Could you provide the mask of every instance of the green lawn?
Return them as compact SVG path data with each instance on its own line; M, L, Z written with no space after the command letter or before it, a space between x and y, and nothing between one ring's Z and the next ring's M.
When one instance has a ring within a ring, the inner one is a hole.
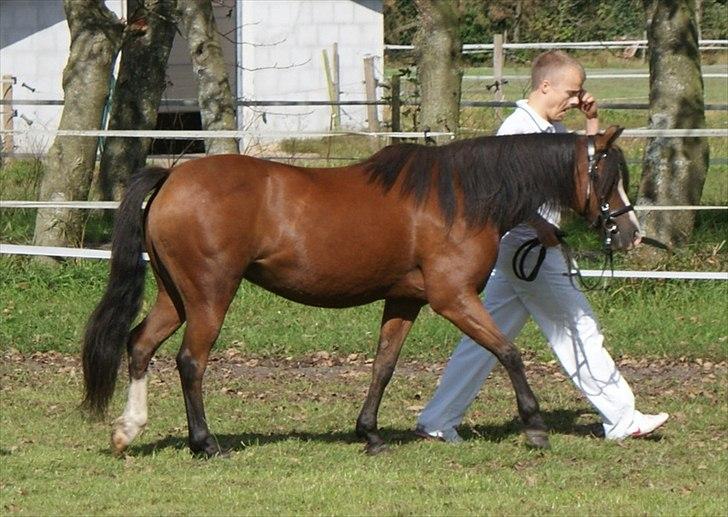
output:
M228 351L217 354L207 373L206 398L210 426L221 445L233 451L229 459L194 459L186 449L186 422L176 373L169 359L155 364L150 385L150 421L144 434L133 444L124 460L108 454L109 422L89 423L79 413L80 370L77 359L56 353L28 355L7 352L0 363L2 390L0 421L0 506L4 514L273 515L287 514L402 515L518 514L721 515L728 511L727 481L726 364L623 360L623 373L632 380L639 406L646 411L667 410L673 417L654 438L613 443L594 436L598 432L597 417L555 367L528 362L526 367L551 431L552 450L544 452L529 450L522 442L511 388L501 369L495 371L461 429L466 442L458 446L418 440L409 432L423 403L434 388L437 372L421 363L401 365L385 397L380 417L384 437L393 445L390 453L368 458L352 430L369 378L368 366L361 361L335 366L297 366L294 360L278 366L256 366L246 357ZM111 417L120 413L124 396L115 398Z
M728 286L726 282L690 281L614 280L607 291L597 291L589 295L603 327L609 348L616 354L677 358L682 356L720 360L728 356L728 331L725 314ZM99 299L104 287L108 264L101 261L85 261L50 270L25 258L0 257L0 312L3 322L0 326L0 351L14 348L25 353L53 350L77 354L86 319ZM217 347L221 349L233 347L246 354L265 356L293 356L325 350L346 354L353 353L373 355L382 308L381 302L358 308L339 310L320 309L295 304L244 282L228 313ZM452 325L426 308L419 317L403 350L404 356L426 360L443 360L449 355L459 335ZM550 358L548 347L535 327L529 324L516 343L523 349L531 350L542 358ZM179 331L159 353L175 355L181 335ZM154 299L155 288L149 274L144 311ZM687 267L696 255L691 253L683 259ZM723 267L724 262L717 262L713 267Z

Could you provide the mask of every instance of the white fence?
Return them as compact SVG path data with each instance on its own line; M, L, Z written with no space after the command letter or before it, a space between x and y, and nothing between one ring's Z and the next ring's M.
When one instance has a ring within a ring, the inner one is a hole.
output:
M295 133L296 135L275 133L262 133L247 131L168 131L104 130L78 131L65 130L45 131L34 130L22 132L28 134L32 133L61 136L122 137L128 138L141 137L154 137L175 139L206 138L238 138L249 135L260 137L280 138L284 136L303 136L334 137L354 134L377 137L421 138L429 136L452 136L452 133L434 132L430 133L410 132L395 133L377 132ZM0 243L0 254L17 255L37 255L70 258L110 259L111 251L94 249L38 246ZM728 272L664 271L613 271L613 277L620 278L680 279L695 280L728 280ZM728 137L728 129L641 129L626 129L621 137L634 138L657 137ZM116 209L119 203L111 202L69 201L63 202L13 200L1 200L0 208L52 208L95 209ZM727 210L728 206L646 206L635 206L635 210ZM589 277L603 277L605 272L596 270L583 270L582 275Z
M201 130L176 131L154 130L49 130L30 129L26 130L0 130L0 134L14 134L26 136L66 136L140 138L193 139L240 138L251 136L262 139L301 138L318 138L348 136L354 135L376 137L405 138L423 138L441 136L455 136L450 132L376 132L354 131L324 132L261 132L245 130L219 130L215 131ZM672 138L695 137L717 137L728 138L728 128L668 129L640 128L624 129L620 138L636 138L659 137Z
M651 271L617 270L610 272L598 270L580 270L581 275L585 277L592 277L644 279L704 280L719 280L728 281L728 272L667 271ZM37 246L27 245L17 245L0 243L0 254L16 255L47 256L65 258L111 259L111 251L107 250L78 248ZM143 259L149 261L148 255L143 252Z
M603 41L569 42L546 42L524 43L503 43L502 48L508 50L523 50L527 49L538 50L560 49L583 50L593 50L637 48L642 49L647 48L648 40L639 40ZM728 49L728 40L708 39L699 40L699 50L724 50ZM463 44L463 53L492 52L496 45L492 43L485 44ZM409 51L414 49L414 45L384 45L385 50L400 51L405 50Z

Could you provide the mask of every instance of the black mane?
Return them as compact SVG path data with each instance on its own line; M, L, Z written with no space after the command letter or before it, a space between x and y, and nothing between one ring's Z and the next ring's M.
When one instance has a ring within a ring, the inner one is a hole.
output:
M487 222L493 222L503 231L531 217L541 205L547 204L555 208L569 207L575 192L574 178L576 134L527 134L478 138L458 141L438 147L406 143L386 147L361 164L369 174L370 181L378 183L388 192L402 176L401 195L414 197L417 203L423 203L432 190L436 189L441 211L449 225L459 213L470 227L481 227Z

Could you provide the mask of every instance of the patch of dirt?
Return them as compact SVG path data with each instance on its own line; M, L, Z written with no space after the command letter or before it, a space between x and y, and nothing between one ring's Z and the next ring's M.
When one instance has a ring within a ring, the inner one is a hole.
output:
M211 355L206 376L208 380L222 380L230 378L255 378L287 377L312 379L363 378L371 374L373 359L361 354L338 355L323 351L300 357L259 357L240 354L238 349L231 348ZM710 383L728 379L728 361L717 362L705 359L691 359L684 357L676 359L652 358L634 358L622 356L616 359L620 372L631 382L639 382L651 385L674 385ZM79 357L52 351L23 354L13 348L3 352L0 370L20 367L31 371L51 369L59 373L81 373L81 362ZM560 382L567 380L556 360L541 362L524 353L524 363L529 379L536 381L547 376ZM447 363L415 360L400 360L395 375L411 377L427 375L438 378ZM163 376L177 370L174 358L162 357L152 360L151 370ZM499 367L493 374L506 376Z

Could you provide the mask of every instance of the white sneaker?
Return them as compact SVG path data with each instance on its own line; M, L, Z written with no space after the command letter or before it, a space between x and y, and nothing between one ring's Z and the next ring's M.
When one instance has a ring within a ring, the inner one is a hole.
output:
M637 438L646 436L653 432L665 423L669 418L669 414L662 412L656 415L644 414L635 411L635 420L623 436L608 436L607 439L612 440L622 440L628 438Z
M669 418L669 414L662 412L656 415L642 414L641 417L633 425L627 435L634 438L641 437L648 435L664 424Z
M464 441L454 428L439 430L427 430L422 426L418 425L414 430L414 434L421 438L426 439L436 440L449 443L460 443Z

